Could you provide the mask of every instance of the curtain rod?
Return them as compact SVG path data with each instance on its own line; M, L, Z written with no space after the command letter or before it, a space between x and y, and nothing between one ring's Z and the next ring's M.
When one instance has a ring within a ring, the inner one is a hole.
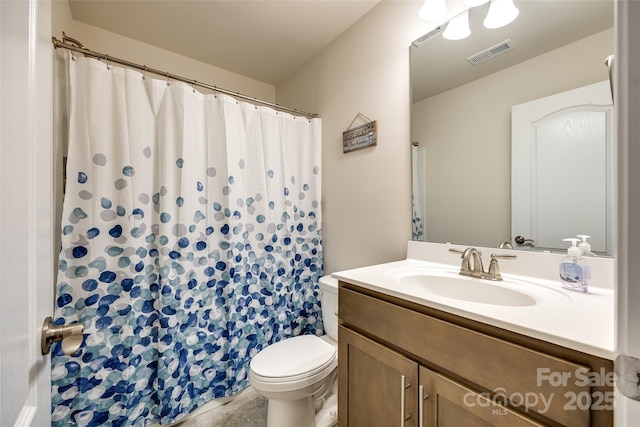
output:
M190 80L183 77L135 63L129 61L93 51L86 48L78 41L68 36L63 31L63 41L58 40L55 36L51 38L55 48L62 48L83 54L83 55L107 61L107 63L116 63L131 68L165 77L168 79L179 81L195 86L201 87L248 101L252 103L271 107L277 110L308 118L317 118L318 114L310 113L287 107L252 97L194 80Z

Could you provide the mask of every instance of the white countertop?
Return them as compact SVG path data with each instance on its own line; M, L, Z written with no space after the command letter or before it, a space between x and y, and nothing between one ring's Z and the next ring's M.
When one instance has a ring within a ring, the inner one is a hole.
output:
M438 263L422 260L408 259L399 261L332 273L332 277L358 286L446 312L569 348L612 360L614 359L614 289L590 286L588 294L564 290L559 281L514 274L506 274L503 269L504 282L498 282L500 286L512 287L535 298L538 303L528 306L507 306L465 301L436 295L423 289L418 285L406 286L397 279L403 274L414 274L422 269L436 269L453 273L459 269L459 265ZM509 283L512 279L532 282L515 284Z

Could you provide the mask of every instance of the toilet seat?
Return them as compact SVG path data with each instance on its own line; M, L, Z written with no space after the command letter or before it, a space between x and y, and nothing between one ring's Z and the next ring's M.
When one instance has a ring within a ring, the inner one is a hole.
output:
M300 380L317 374L333 364L337 358L336 348L324 340L314 335L303 335L280 341L265 348L254 357L250 365L251 372L264 381L277 382L284 382Z
M326 341L313 335L304 335L283 340L267 347L257 354L250 363L250 380L254 388L266 391L282 391L293 390L317 383L333 372L337 365L337 351L335 347Z

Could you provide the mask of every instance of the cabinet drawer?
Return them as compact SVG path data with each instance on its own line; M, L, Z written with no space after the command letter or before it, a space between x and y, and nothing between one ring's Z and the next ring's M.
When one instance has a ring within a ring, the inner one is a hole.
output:
M525 413L536 413L543 417L569 427L590 426L590 388L587 380L590 371L588 367L542 353L396 305L341 287L339 291L339 316L344 326L358 330L400 349L432 369L460 379L492 394L499 403L505 403Z

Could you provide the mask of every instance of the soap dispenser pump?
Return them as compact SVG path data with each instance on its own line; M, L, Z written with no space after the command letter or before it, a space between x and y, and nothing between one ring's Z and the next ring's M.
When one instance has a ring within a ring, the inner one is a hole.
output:
M589 282L591 278L591 269L589 265L582 256L581 249L577 246L578 238L567 238L562 241L572 242L572 246L568 248L567 256L563 257L560 263L559 270L560 277L563 284L563 288L574 291L581 292L587 292Z
M582 242L577 246L580 248L582 257L583 256L597 256L596 254L592 252L590 243L586 240L592 236L581 234L583 235L577 235L578 238L582 239Z

